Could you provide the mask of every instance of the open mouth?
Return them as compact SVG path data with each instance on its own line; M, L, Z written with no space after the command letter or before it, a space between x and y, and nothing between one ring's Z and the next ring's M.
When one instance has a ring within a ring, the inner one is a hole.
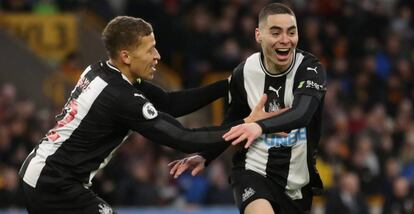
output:
M289 53L290 52L290 48L279 48L275 50L276 54L280 56L286 57Z
M151 70L156 71L156 64L151 66Z

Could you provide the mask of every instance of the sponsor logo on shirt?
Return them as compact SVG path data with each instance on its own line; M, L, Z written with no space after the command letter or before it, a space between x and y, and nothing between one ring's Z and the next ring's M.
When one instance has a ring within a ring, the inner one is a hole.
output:
M154 106L149 102L148 102L144 104L142 110L143 116L147 119L152 119L158 116L158 113Z
M310 88L318 90L325 90L325 87L322 85L315 82L311 80L306 80L308 81L301 81L299 84L298 88Z
M245 188L243 193L242 195L242 199L243 203L245 201L253 195L255 194L255 190L250 187L246 188Z
M271 86L270 85L268 89L271 91L274 91L276 94L278 98L279 96L279 92L282 87L281 85L278 89L276 89Z
M275 134L265 134L261 136L258 140L263 140L264 143L270 147L277 147L277 148L282 146L285 147L291 147L297 144L304 143L306 143L307 139L306 132L306 128L299 128L301 129L296 129L291 131L288 135L289 136L285 137Z
M138 93L137 93L132 94L136 97L140 97L144 99L146 99L143 95Z
M311 68L313 67L307 67L308 72L309 71L314 71L317 75L317 69L316 71L317 67Z
M113 214L113 212L112 208L107 205L107 204L102 203L98 205L99 210L98 208L98 210L100 214Z

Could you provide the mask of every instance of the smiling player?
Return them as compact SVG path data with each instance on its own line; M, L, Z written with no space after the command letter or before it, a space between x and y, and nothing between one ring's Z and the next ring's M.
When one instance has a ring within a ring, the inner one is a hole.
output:
M235 68L233 72L230 88L232 98L225 122L229 122L244 118L259 101L264 92L268 97L265 110L270 112L285 108L290 108L280 115L253 123L248 123L236 126L223 136L234 145L247 141L234 155L232 172L230 176L236 203L242 213L252 214L257 213L265 214L280 213L309 213L312 202L313 191L322 189L322 183L315 167L315 156L320 136L323 104L326 88L326 74L318 59L308 52L297 49L298 37L298 29L295 15L291 9L282 4L274 3L265 6L259 14L259 23L255 33L256 40L261 46L262 51L253 54ZM214 152L206 153L171 163L171 172L176 177L186 170L192 168L194 176L204 169L204 165L219 155L226 148L219 148ZM289 131L288 136L284 137L273 133L284 131Z

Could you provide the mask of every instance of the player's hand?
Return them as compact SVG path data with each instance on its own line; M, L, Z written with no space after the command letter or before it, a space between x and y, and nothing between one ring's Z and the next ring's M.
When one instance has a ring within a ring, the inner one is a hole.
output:
M268 112L264 111L264 107L266 103L267 99L267 95L265 94L263 94L261 98L257 104L253 109L249 115L248 117L244 118L244 122L247 123L251 123L260 120L272 117L277 116L283 113L288 110L290 109L288 108L284 108L274 112Z
M256 106L255 106L249 115L249 116L244 119L245 124L246 123L251 123L260 120L272 117L277 116L289 110L289 108L284 108L274 112L268 112L264 111L264 107L267 100L267 95L265 94L264 93ZM276 133L276 134L283 137L287 137L288 135L288 133L284 132L280 132Z
M223 135L223 138L227 141L232 141L232 145L236 145L244 141L244 140L248 140L247 141L244 147L249 148L256 138L258 138L262 133L262 128L256 123L244 123L246 124L242 124L232 127L228 132Z
M173 175L175 179L179 177L182 173L189 169L193 171L191 171L192 176L196 176L197 175L205 169L205 161L206 161L202 156L198 155L194 155L183 159L173 161L168 164L169 167L171 167L170 171L170 175Z

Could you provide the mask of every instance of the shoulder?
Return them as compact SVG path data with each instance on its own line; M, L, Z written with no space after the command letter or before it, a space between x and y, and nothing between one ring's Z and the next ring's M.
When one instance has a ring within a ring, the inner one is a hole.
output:
M320 61L316 56L311 53L300 49L296 49L297 54L299 54L303 57L301 65L315 65L320 64Z
M243 71L246 61L243 61L237 65L233 70L232 74L233 76L237 75L241 75L243 72Z
M132 85L126 86L128 85L117 85L112 88L117 91L115 93L117 94L116 99L116 104L122 111L127 113L134 117L134 114L137 118L152 119L158 116L158 112L151 102L147 99L144 93L136 89Z
M130 102L132 101L142 103L148 102L148 100L144 94L144 93L140 91L131 85L129 84L114 84L110 86L110 87L112 94L117 97L120 102Z
M260 52L256 52L251 55L245 60L240 63L233 71L233 76L237 76L242 77L245 70L261 70L261 56Z

